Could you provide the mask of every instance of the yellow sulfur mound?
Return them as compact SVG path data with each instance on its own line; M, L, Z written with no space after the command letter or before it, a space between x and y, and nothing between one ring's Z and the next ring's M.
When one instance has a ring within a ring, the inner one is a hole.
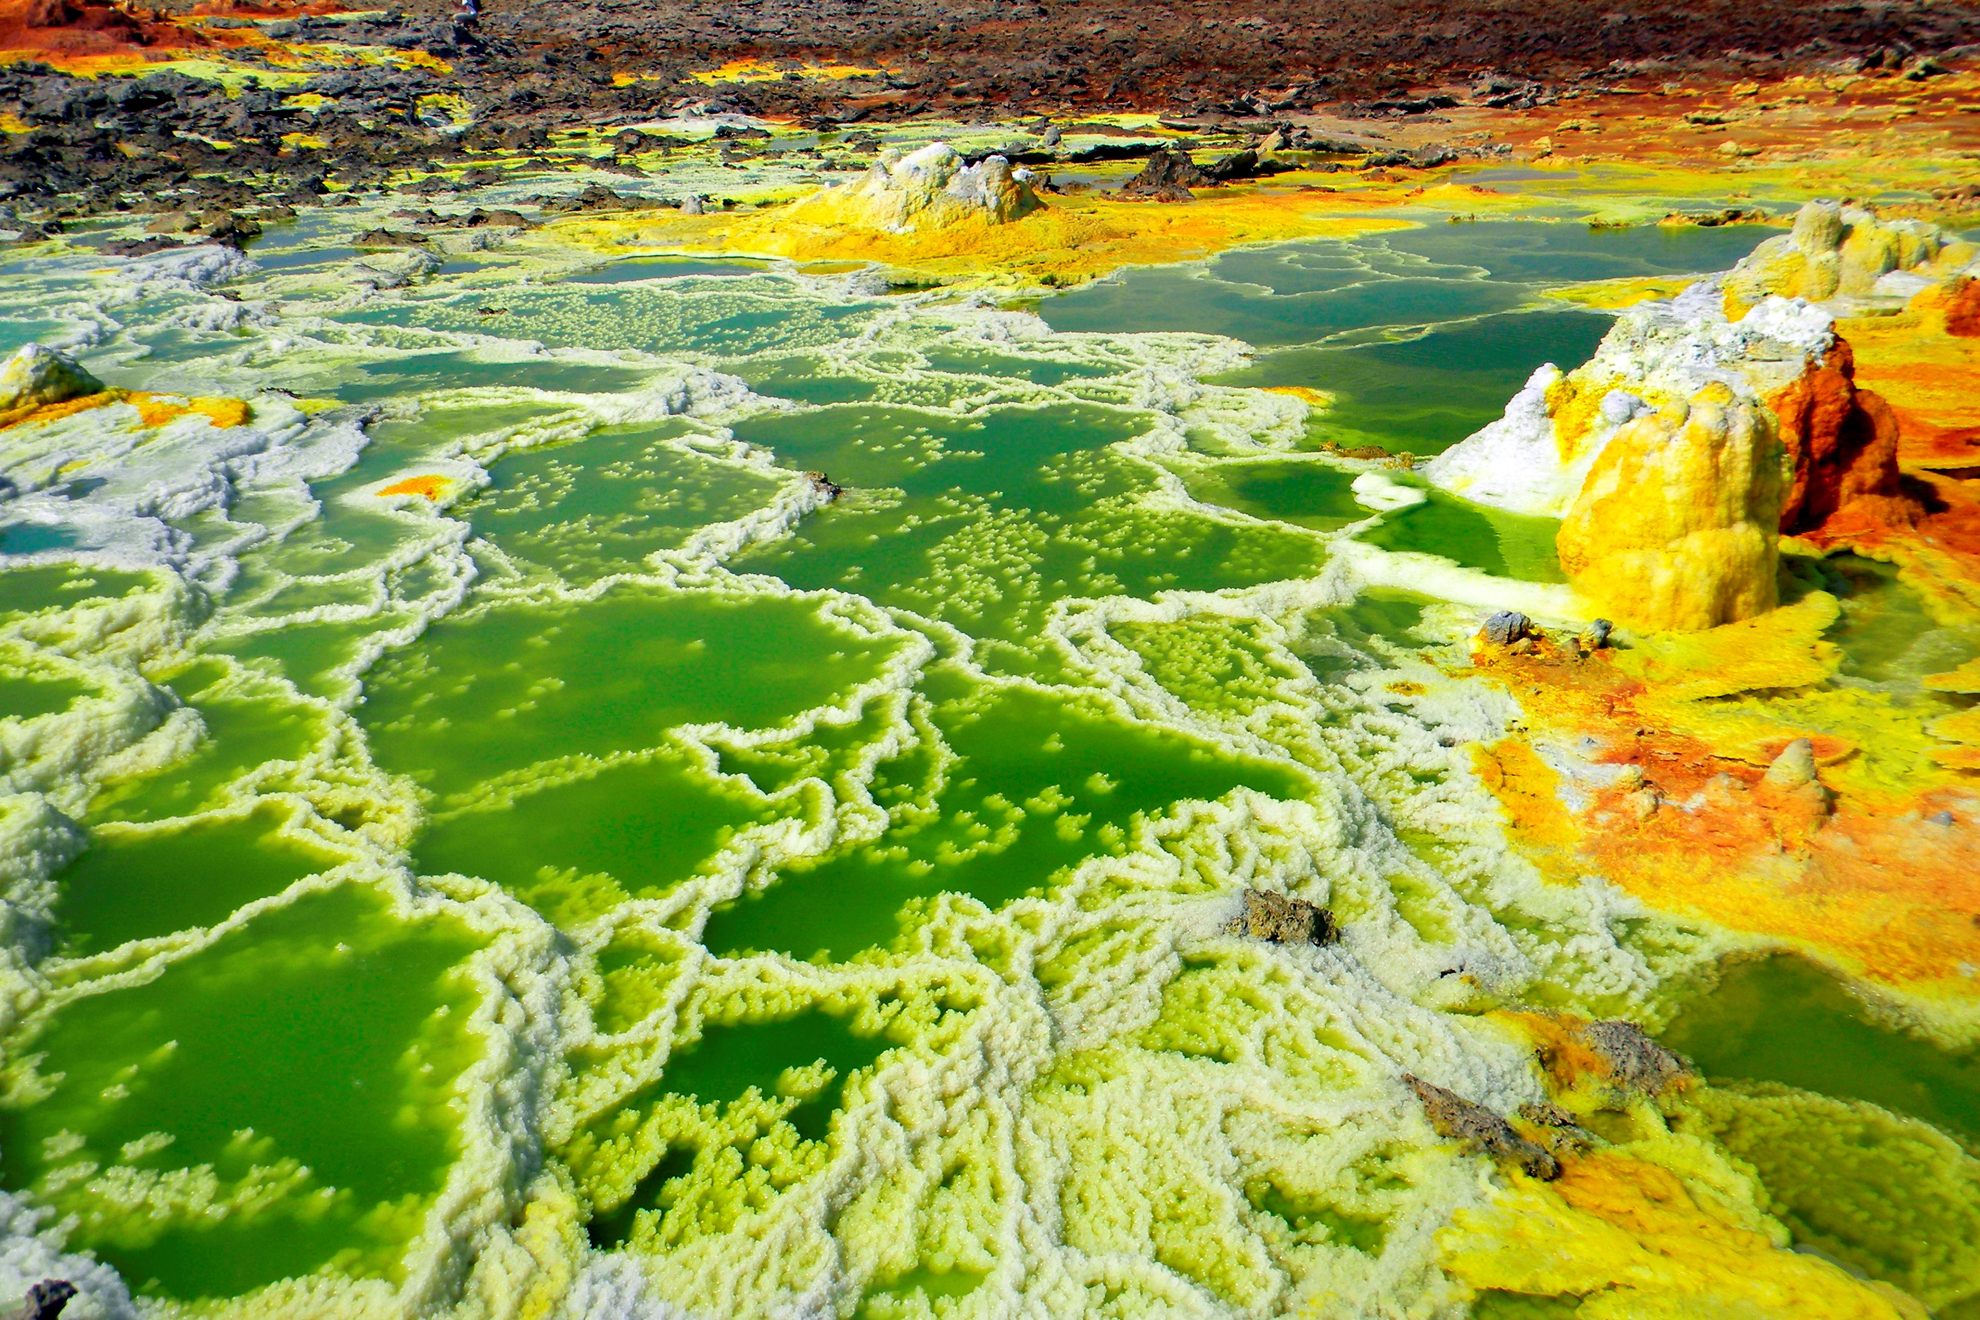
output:
M1735 320L1768 295L1799 297L1818 302L1836 298L1858 298L1871 294L1882 275L1929 266L1950 269L1973 258L1973 244L1950 241L1933 224L1913 220L1883 220L1864 210L1816 200L1801 207L1790 234L1768 239L1725 278L1726 313Z
M1781 449L1771 416L1716 382L1698 391L1687 403L1637 418L1619 431L1600 456L1565 517L1557 539L1561 562L1574 584L1600 613L1645 630L1700 629L1758 615L1776 605L1777 529L1782 499Z
M910 153L894 152L883 156L857 183L823 190L790 206L784 216L791 222L836 228L903 233L1007 223L1037 208L1040 202L1029 186L999 155L969 166L949 145L937 142Z

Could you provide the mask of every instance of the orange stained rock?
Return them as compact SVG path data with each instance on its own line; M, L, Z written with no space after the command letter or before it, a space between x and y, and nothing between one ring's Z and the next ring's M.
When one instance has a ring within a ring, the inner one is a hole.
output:
M416 496L436 502L451 486L451 479L434 473L407 477L380 489L375 493L381 497Z
M1856 387L1853 350L1840 335L1825 361L1812 366L1767 401L1775 414L1790 470L1779 522L1781 531L1792 533L1818 528L1838 512L1879 522L1910 525L1923 510L1901 491L1898 460L1899 422L1891 407L1876 393Z
M1980 279L1961 277L1949 283L1943 290L1937 291L1942 299L1942 313L1945 330L1949 335L1960 338L1980 338Z
M1550 1091L1556 1098L1589 1097L1592 1082L1597 1090L1608 1090L1609 1084L1620 1082L1611 1060L1590 1047L1581 1031L1592 1019L1571 1014L1509 1011L1490 1014L1494 1019L1510 1024L1533 1043L1536 1059L1546 1073ZM1674 1080L1669 1089L1675 1091L1691 1084L1688 1076Z
M1621 1150L1604 1150L1565 1160L1561 1178L1549 1183L1518 1179L1480 1208L1460 1210L1439 1237L1440 1264L1475 1289L1578 1303L1575 1314L1587 1320L1693 1320L1701 1316L1794 1316L1806 1320L1925 1320L1925 1309L1889 1286L1856 1279L1834 1264L1789 1250L1787 1235L1752 1204L1753 1193L1731 1171L1700 1159L1698 1168L1681 1167L1690 1152L1668 1138L1670 1166Z

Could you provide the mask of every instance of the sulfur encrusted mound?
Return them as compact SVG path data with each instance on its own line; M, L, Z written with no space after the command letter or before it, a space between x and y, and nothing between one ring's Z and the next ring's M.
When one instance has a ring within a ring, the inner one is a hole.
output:
M1881 299L1901 302L1932 282L1936 284L1975 258L1975 247L1921 220L1883 220L1867 210L1827 201L1811 201L1799 210L1790 233L1765 240L1724 278L1726 312L1736 319L1771 295L1840 304L1837 310Z
M788 208L788 218L802 222L898 233L919 232L968 224L1002 224L1018 218L1041 205L1026 180L998 155L970 165L948 144L937 142L910 152L887 152L856 182L822 191Z
M101 392L104 385L69 356L36 343L29 343L19 349L0 366L0 413L45 406Z
M1583 596L1600 610L1644 630L1700 630L1760 614L1777 604L1778 527L1783 499L1782 452L1773 416L1723 382L1714 382L1678 404L1636 418L1621 429L1604 448L1563 521L1557 540L1562 566Z
M1432 461L1425 470L1434 482L1473 501L1527 514L1555 517L1565 514L1609 443L1638 417L1684 402L1709 385L1722 385L1739 397L1758 404L1793 386L1805 373L1830 361L1839 343L1830 314L1803 303L1772 297L1737 322L1725 317L1716 288L1707 282L1667 302L1646 303L1621 315L1588 362L1565 374L1549 363L1537 371L1498 419Z

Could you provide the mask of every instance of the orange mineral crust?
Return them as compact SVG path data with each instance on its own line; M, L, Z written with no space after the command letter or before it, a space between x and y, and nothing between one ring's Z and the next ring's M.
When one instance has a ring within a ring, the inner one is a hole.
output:
M238 6L226 3L200 5L185 15L172 15L134 6L115 5L98 0L0 0L0 63L43 62L64 71L87 76L141 72L145 65L189 54L211 54L234 50L280 51L280 45L252 27L210 26L202 20L208 17L274 19L345 11L348 5L321 3L285 4L278 0L259 6Z
M1953 705L1927 695L1904 696L1830 684L1835 648L1819 636L1836 614L1833 600L1819 593L1768 616L1633 651L1580 653L1545 644L1521 656L1490 646L1479 651L1475 666L1518 698L1527 712L1528 733L1477 750L1480 775L1500 798L1521 851L1549 877L1565 883L1589 873L1605 876L1655 908L1682 913L1766 942L1797 947L1879 982L1923 994L1969 988L1964 968L1980 961L1980 848L1971 829L1947 823L1972 812L1972 781L1931 754L1958 749L1939 726ZM1557 770L1534 749L1569 749L1570 769ZM1803 739L1814 773L1796 773L1796 743Z
M379 489L376 494L381 497L414 496L437 502L452 484L444 475L424 474L405 478Z

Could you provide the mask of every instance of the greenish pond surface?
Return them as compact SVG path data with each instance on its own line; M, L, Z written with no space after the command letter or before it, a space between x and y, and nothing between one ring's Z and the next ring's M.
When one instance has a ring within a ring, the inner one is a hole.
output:
M1690 1057L1708 1079L1776 1083L1815 1093L1867 1101L1964 1137L1972 1148L1980 1151L1980 1052L1953 1054L1871 1019L1863 1006L1830 976L1798 959L1777 957L1734 965L1715 990L1688 1004L1663 1035L1665 1043Z
M479 1046L464 1028L474 995L454 970L475 944L448 920L407 925L364 888L347 886L262 917L148 982L73 999L11 1043L8 1057L31 1064L52 1088L38 1103L0 1105L0 1158L10 1185L34 1188L80 1221L75 1239L117 1266L136 1288L162 1297L228 1296L319 1268L389 1278L458 1151L448 1097ZM121 1169L127 1187L156 1183L153 1203L123 1204L84 1178L90 1166Z

